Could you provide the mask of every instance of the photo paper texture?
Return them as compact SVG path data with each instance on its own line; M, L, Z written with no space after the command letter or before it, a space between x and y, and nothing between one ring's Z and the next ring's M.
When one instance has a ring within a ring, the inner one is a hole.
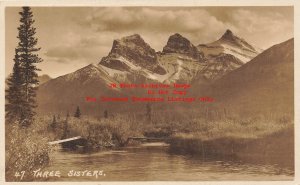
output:
M161 6L155 6L24 6L5 6L5 106L5 182L52 182L115 181L119 182L144 181L293 181L295 176L294 129L294 6Z

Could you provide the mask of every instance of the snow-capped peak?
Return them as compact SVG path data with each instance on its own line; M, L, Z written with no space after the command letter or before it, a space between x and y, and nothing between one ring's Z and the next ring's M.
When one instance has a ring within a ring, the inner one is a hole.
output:
M231 30L227 29L226 31L218 41L215 41L220 43L232 45L240 48L246 50L254 52L258 52L258 53L262 51L261 49L257 48L254 46L245 41L244 39L237 36L233 34L233 32Z

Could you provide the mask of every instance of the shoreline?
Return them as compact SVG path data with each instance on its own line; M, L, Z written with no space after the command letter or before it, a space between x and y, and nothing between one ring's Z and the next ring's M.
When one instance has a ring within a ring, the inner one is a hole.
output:
M169 140L170 148L170 153L177 154L186 155L190 155L198 157L207 158L211 157L224 158L229 158L235 160L240 160L246 162L250 162L272 164L276 164L280 166L288 167L294 170L294 128L289 128L282 130L263 137L257 138L245 138L229 137L225 137L203 140L201 138L197 137L186 138L182 137L173 137Z

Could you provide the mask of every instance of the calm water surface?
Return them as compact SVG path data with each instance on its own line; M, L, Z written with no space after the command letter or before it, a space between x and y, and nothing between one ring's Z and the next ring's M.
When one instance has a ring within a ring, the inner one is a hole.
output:
M162 143L146 144L136 147L130 147L114 151L104 151L88 154L81 154L68 151L58 150L53 153L51 162L47 170L59 170L62 176L59 178L51 178L50 181L166 181L164 180L173 181L181 180L188 181L221 180L293 180L294 173L292 169L281 167L275 164L258 164L244 163L240 161L196 158L191 156L176 155L168 153L168 146ZM103 175L97 178L84 176L76 177L70 177L67 175L70 170L82 171L87 170L103 170Z

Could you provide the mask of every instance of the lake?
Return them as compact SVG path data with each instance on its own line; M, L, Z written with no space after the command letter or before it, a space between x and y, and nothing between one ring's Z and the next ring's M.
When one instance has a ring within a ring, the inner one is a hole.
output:
M168 149L168 145L164 143L145 143L140 146L123 148L119 150L103 151L87 154L73 152L60 149L54 151L51 156L51 162L45 170L59 170L61 173L61 178L53 177L48 180L53 181L176 181L180 180L185 181L197 181L240 180L293 180L294 174L293 168L280 166L277 164L266 164L253 162L244 162L240 160L227 158L224 159L195 157L187 155L179 155L171 154ZM104 171L98 177L94 176L87 176L86 173L81 176L68 176L71 172L78 171L84 173L84 169L90 171L90 175L94 171Z

